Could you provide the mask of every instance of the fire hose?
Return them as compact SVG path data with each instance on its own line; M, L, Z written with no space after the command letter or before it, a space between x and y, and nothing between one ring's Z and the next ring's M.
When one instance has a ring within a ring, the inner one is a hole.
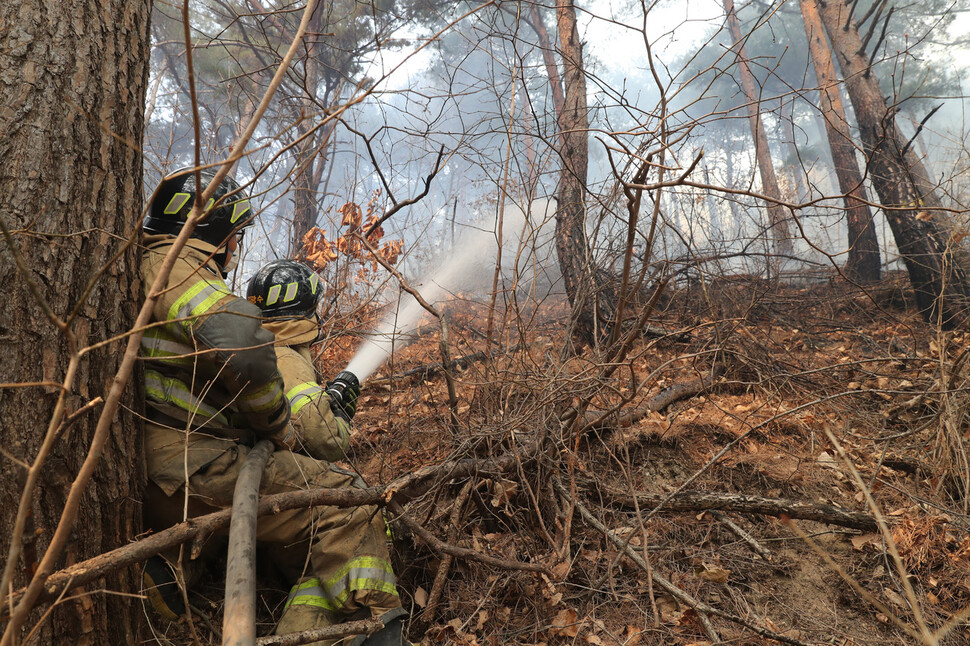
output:
M256 642L256 579L255 575L256 555L257 509L259 487L265 465L275 448L270 440L261 440L252 448L243 465L235 485L230 526L226 578L226 589L223 628L223 646L254 646Z
M264 467L274 450L273 444L268 440L262 440L253 447L240 470L234 490L230 525L226 575L225 604L223 627L223 646L256 646L256 544L258 493ZM334 414L342 417L349 422L356 412L356 403L360 390L360 383L353 373L343 370L326 388Z

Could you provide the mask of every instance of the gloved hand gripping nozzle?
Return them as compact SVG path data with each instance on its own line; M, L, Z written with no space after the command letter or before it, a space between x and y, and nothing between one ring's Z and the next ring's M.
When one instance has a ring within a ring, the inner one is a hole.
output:
M360 382L354 374L346 370L337 374L333 380L327 384L325 391L330 399L330 404L332 412L348 422L355 416L358 398L361 390Z

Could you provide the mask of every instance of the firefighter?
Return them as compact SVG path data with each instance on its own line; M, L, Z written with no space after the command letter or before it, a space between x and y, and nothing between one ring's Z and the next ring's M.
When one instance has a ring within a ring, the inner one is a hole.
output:
M353 476L333 469L330 464L292 451L298 442L275 353L273 334L260 326L260 308L233 295L223 280L234 267L244 229L253 223L254 214L247 196L233 179L222 180L186 246L178 253L142 341L146 402L146 461L149 480L145 504L146 524L156 530L195 516L231 506L235 482L251 446L259 439L271 439L277 448L264 469L260 490L264 495L311 488L353 486ZM258 519L257 541L291 551L302 549L309 571L297 582L277 632L292 632L328 625L344 614L384 617L387 628L360 642L372 646L401 643L402 611L386 549L380 516L376 509L316 507L282 512ZM215 172L183 169L164 179L157 189L144 224L142 278L151 287L200 192L210 184ZM149 600L163 614L174 616L185 610L169 569L153 558L144 570Z
M290 407L295 439L298 449L319 460L331 461L343 458L349 441L350 423L355 413L360 387L356 376L346 371L341 372L328 384L321 386L311 359L310 344L317 339L319 330L317 308L322 292L318 275L306 265L292 260L276 260L260 268L250 281L247 290L247 300L261 309L264 317L263 326L275 334L277 359ZM284 615L277 629L279 635L303 629L303 617L309 615L310 620L321 626L352 617L351 608L335 608L329 600L323 576L303 580L291 590ZM366 557L388 565L383 517L370 507L371 521L360 540ZM369 639L365 644L407 644L402 637L402 618L404 613L399 604L384 615L389 627ZM355 486L363 483L352 474L331 465L332 470L354 478ZM357 611L356 616L366 616Z
M310 353L310 344L317 339L319 331L317 308L322 292L318 275L306 265L292 260L277 260L264 265L250 280L247 290L247 300L261 309L264 317L263 327L274 334L278 366L284 381L284 386L298 440L307 454L318 459L332 461L343 458L349 439L350 421L356 411L356 397L360 387L356 377L345 371L328 386L329 394L319 384Z

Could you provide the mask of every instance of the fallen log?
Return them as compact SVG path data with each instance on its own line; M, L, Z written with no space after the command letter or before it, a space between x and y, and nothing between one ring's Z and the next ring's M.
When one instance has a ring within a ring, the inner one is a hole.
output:
M660 412L675 402L710 390L716 385L716 381L724 371L724 366L720 364L715 364L710 374L690 381L677 383L665 388L647 400L643 405L619 415L608 411L592 410L587 411L584 417L584 422L592 429L607 428L613 426L626 427L630 426L653 412Z
M865 531L877 531L878 527L875 518L865 513L852 511L829 504L818 504L782 499L776 499L740 494L693 491L682 491L671 496L665 493L636 493L636 502L643 508L653 508L663 503L662 511L692 512L716 510L766 515L778 517L787 516L794 519L807 520ZM599 486L599 491L604 499L626 508L635 509L634 495Z
M485 475L505 473L515 469L521 461L527 461L536 450L534 445L526 445L516 453L489 460L457 460L423 468L396 479L387 485L357 489L314 489L264 496L259 503L257 515L263 516L293 509L324 505L343 507L370 505L385 506L392 502L403 503L422 495L438 483L475 474ZM229 526L231 509L224 509L217 512L193 518L131 543L87 560L72 565L50 575L37 601L52 601L65 591L85 585L121 568L139 563L169 548L191 542L200 545L208 536ZM25 591L21 589L9 595L8 602L0 611L0 619L6 619L10 609L16 606Z

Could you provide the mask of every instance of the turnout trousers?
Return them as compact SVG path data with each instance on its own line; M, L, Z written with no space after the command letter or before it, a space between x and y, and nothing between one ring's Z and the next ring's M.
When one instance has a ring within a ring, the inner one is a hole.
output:
M401 607L388 554L386 526L379 508L372 506L348 507L317 506L280 512L258 518L257 541L270 548L283 570L296 577L278 633L293 632L341 621L355 613L382 616ZM233 493L239 471L249 452L247 445L222 442L220 452L215 451L215 442L185 442L186 434L148 422L147 427L147 464L150 483L146 503L146 521L156 530L184 521L186 505L189 518L231 506ZM264 495L318 488L342 488L362 485L356 475L326 462L288 451L277 451L269 458L261 480L260 493ZM173 464L171 459L153 460L153 455L171 455L174 441L179 434L185 456L184 464L199 463L188 456L197 448L216 458L189 476L187 483L168 495L164 488L171 489Z

